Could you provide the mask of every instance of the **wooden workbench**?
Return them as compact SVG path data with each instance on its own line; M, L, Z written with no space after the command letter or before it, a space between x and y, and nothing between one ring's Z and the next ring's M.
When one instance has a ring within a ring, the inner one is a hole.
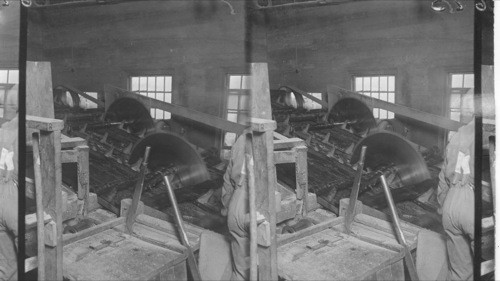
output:
M186 259L187 255L186 248L181 245L178 240L157 229L138 222L134 223L134 234L130 235L125 232L125 218L121 217L72 235L65 235L65 244L63 250L63 275L70 280L187 280Z
M280 239L278 250L278 275L286 280L404 280L403 252L402 247L395 246L365 239L356 235L348 235L336 230L335 226L340 226L344 218L340 217L335 219L295 233L288 235L284 239Z
M352 234L348 235L344 233L344 216L333 218L294 233L278 235L278 267L280 277L290 280L404 280L403 251L396 238L392 224L386 221L363 214L357 214L351 226ZM410 249L414 252L418 246L417 235L424 229L409 223L402 222L402 229ZM329 240L328 245L315 250L308 249L308 247L318 245L320 240Z

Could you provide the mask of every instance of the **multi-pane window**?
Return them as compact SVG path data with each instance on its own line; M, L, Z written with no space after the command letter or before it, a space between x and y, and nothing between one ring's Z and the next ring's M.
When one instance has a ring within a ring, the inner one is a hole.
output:
M359 92L367 96L385 101L391 103L395 103L395 76L385 75L381 75L379 76L355 76L353 83L354 91ZM384 119L394 119L394 113L383 109L377 108L373 108L373 114L375 118Z
M463 104L463 98L469 89L474 88L474 74L470 73L451 73L450 76L450 108L449 115L450 119L461 122L463 122L462 110Z
M464 99L465 95L469 90L474 88L474 74L470 73L450 73L450 103L449 118L456 121L461 122L466 122L462 113L462 111L464 104ZM450 139L455 132L451 130L448 134L448 139Z
M250 75L234 75L230 74L232 75L228 75L227 92L227 108L226 106L227 113L226 117L229 121L237 123L244 124L248 121L249 114L250 100ZM227 132L224 138L224 146L232 146L234 143L237 137L235 133Z
M14 88L19 82L19 71L15 69L0 69L0 118L4 117L4 113L7 111L13 111L17 110L17 105L18 93L16 88Z
M130 91L136 92L141 95L145 96L162 101L170 103L172 102L172 76L135 76L130 78ZM157 108L151 108L151 116L155 119L171 119L171 113Z

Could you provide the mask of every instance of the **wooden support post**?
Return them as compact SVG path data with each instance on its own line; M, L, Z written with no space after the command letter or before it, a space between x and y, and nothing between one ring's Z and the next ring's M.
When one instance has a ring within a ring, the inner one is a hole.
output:
M52 90L51 65L50 62L39 62L27 61L26 64L26 112L30 115L48 118L54 118L54 104Z
M254 118L259 118L271 120L272 118L271 102L269 86L269 79L268 68L267 63L251 63L251 84L252 98L253 102L251 104L251 116Z
M299 146L295 148L296 152L296 159L295 163L296 175L296 195L298 200L302 200L302 211L301 215L306 216L308 207L307 201L308 193L308 180L307 147L305 146Z
M39 142L40 146L41 170L43 193L43 203L44 211L52 217L56 225L56 247L45 245L45 272L47 280L63 280L63 264L62 260L63 256L62 231L62 198L61 183L62 179L61 170L61 130L64 126L62 121L60 120L27 116L27 120L26 124L29 129L40 129L40 138Z
M259 280L278 280L277 263L276 224L276 208L275 203L276 175L274 163L273 131L276 129L276 123L271 120L252 118L251 124L253 135L253 140L252 145L254 160L256 195L256 208L259 213L265 216L266 220L269 224L269 236L270 246L267 247L259 246L258 250L259 264Z
M86 146L80 146L76 147L77 152L77 165L78 187L78 199L83 201L83 210L79 211L79 215L86 216L88 211L89 203L89 160L89 147L85 145Z
M60 145L60 131L41 131L40 136L42 180L42 185L44 189L44 201L43 203L45 211L55 220L57 228L56 239L59 247L54 247L46 246L46 276L47 280L62 280L62 213L61 168Z

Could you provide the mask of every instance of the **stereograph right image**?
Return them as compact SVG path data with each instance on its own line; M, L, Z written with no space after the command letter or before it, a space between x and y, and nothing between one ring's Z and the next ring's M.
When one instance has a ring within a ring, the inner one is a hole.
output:
M26 142L21 157L25 157L25 211L25 253L16 253L25 270L18 277L27 280L494 280L495 145L496 139L493 52L493 0L419 0L397 1L318 0L188 1L88 0L21 0L19 5L27 13L26 83Z

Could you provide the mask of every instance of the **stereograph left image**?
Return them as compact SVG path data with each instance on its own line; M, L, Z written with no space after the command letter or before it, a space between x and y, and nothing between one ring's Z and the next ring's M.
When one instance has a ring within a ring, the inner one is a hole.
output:
M493 0L407 0L403 1L309 0L0 0L0 280L449 280L495 280L495 181L496 123L493 54Z
M26 225L26 252L24 256L27 280L208 280L207 274L218 273L213 266L212 252L206 244L220 243L227 279L232 275L230 244L222 233L228 233L227 216L222 213L224 176L233 145L248 125L250 114L250 68L245 59L245 1L67 1L34 1L27 8L28 34L26 70L26 131L26 217L30 218Z

